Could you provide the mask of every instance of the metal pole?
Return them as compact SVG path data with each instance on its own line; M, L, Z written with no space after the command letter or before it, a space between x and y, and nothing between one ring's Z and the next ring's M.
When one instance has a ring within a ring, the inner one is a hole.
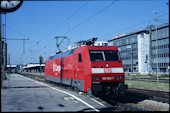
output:
M5 31L6 27L5 26L7 25L3 24L3 37L2 35L3 40L3 44L2 49L3 47L3 68L4 66L3 73L3 78L6 79L7 78L6 75L6 63L7 59L6 61L7 55L6 57L7 50L6 52L7 48L6 50L7 45L6 42L6 36L5 38L6 34L5 32L6 30ZM6 19L4 20L6 21ZM5 13L5 15L6 15L6 14ZM5 22L5 23L6 23L7 22Z
M7 59L7 48L6 35L6 12L5 14L5 19L4 32L4 39L5 37L4 46L4 76L6 80L7 78L6 73Z
M21 39L9 38L4 38L7 40L23 40L23 55L25 52L25 40L29 40L29 38L27 39Z
M41 62L40 65L40 76L41 74L41 68L42 70L41 66Z
M25 51L25 39L23 39L23 55Z
M40 74L41 76L41 72L42 68L41 65L43 61L43 59L41 55L40 55L39 59L40 67Z
M157 70L157 83L159 81L158 68L158 37L157 24L157 15L156 11L153 11L153 12L155 15L155 20L156 34L156 56L157 60L156 58Z
M10 66L8 72L9 70L9 88L10 86L10 80L11 68L10 59L10 55L9 53L9 58L8 62L9 66Z
M152 70L152 36L151 25L149 25L149 74L151 74Z
M7 56L6 57L7 50L6 37L6 13L4 13L5 15L5 24L3 24L1 23L3 28L0 29L3 30L2 35L3 40L2 43L2 79L7 79L6 74L6 64L7 58L6 60Z
M131 42L131 77L133 77L133 46Z
M2 24L1 19L1 9L0 12L0 67L1 81L1 89L3 84L2 81L3 83L2 72L2 45L1 32L1 22ZM1 1L0 4L1 6Z

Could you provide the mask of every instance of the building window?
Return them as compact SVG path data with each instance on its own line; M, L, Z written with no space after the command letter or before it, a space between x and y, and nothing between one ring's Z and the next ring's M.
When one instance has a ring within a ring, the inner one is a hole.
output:
M137 41L137 36L133 36L132 39L132 43L136 43Z

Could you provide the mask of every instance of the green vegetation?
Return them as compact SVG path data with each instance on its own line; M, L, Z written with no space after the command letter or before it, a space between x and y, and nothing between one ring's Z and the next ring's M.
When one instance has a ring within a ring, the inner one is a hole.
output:
M129 80L125 80L125 84L127 84L129 88L140 88L154 90L169 91L169 83L156 82L142 81Z
M155 74L145 74L137 73L133 73L133 75L130 73L125 73L125 78L128 79L132 79L145 78L156 79L157 77L157 75ZM159 79L169 79L170 77L169 73L167 74L159 74Z

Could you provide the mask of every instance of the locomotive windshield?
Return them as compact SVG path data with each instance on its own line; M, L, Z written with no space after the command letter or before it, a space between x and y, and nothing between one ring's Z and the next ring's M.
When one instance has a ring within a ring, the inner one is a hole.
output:
M114 50L90 50L89 53L90 53L90 57L91 61L120 61L120 57L118 51Z

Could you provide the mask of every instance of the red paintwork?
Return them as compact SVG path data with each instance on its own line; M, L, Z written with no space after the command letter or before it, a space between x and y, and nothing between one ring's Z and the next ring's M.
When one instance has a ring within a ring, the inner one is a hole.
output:
M117 61L98 61L92 62L90 61L89 50L118 50L117 47L113 46L80 46L82 47L77 47L75 51L74 50L74 54L66 57L63 57L62 72L63 76L61 77L68 79L80 80L84 80L84 92L87 92L88 89L91 89L92 85L92 82L123 82L124 80L124 73L110 73L96 74L92 74L91 68L113 68L114 67L119 68L123 68L122 61L120 61L120 63ZM61 66L61 58L58 59L50 60L50 62L47 58L46 62L45 69L45 76L58 77L59 79L61 75L61 71L54 71L56 72L52 71L56 69L57 68L53 69L54 66L52 65L57 64L57 66ZM118 76L122 76L123 79L121 80L115 80L117 79L111 80L102 80L102 77L112 77L116 78ZM78 54L79 54L81 53L82 61L84 62L78 62ZM95 77L93 76L99 77L99 80L97 81L92 81L92 77ZM110 66L106 67L105 67L106 63ZM59 70L59 68L57 69ZM77 77L76 75L77 73Z

